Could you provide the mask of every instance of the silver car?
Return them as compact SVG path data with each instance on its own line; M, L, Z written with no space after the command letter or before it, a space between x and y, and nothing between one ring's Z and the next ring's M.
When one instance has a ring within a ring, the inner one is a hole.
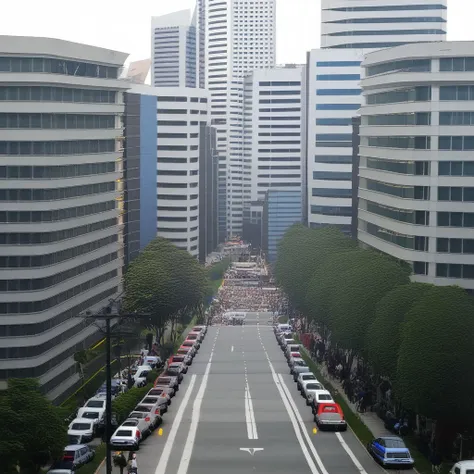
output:
M300 361L296 359L293 365L290 369L290 373L293 375L293 379L296 383L299 374L309 372L310 370L305 361L301 359Z

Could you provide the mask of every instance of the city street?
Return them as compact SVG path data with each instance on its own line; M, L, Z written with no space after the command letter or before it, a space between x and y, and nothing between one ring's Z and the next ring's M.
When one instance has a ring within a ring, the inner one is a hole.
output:
M143 443L137 454L139 473L174 474L239 474L249 472L332 474L379 474L384 471L376 464L350 430L340 433L314 431L315 427L311 412L297 390L268 320L268 314L249 313L244 326L211 327L164 420L161 432L157 431Z

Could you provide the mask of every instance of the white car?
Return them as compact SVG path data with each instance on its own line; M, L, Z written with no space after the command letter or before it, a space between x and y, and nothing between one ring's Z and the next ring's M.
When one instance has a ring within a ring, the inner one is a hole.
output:
M120 426L115 432L110 439L110 444L113 448L120 449L126 447L137 450L139 449L139 445L142 439L142 435L140 431L135 427L124 427Z
M94 420L81 418L75 418L69 425L67 433L70 436L80 436L80 443L78 444L83 444L93 439L95 433L96 427Z
M163 387L154 387L148 392L147 396L158 396L166 399L168 406L171 404L171 397L168 391Z
M151 366L147 365L143 365L138 367L136 371L133 375L132 377L134 381L134 386L138 387L143 386L146 384L148 374L153 370Z
M155 421L156 419L152 419L149 414L149 413L138 411L134 411L132 412L131 412L128 419L137 419L142 420L145 424L145 432L147 431L151 432L152 431L156 428Z
M159 410L158 414L162 415L167 412L168 408L168 402L167 398L160 395L148 395L140 401L140 405L149 406L154 409L158 409Z
M145 420L145 418L135 418L129 417L121 424L120 428L135 428L139 430L143 438L149 435L152 431L150 423Z
M310 400L315 397L314 396L315 392L319 390L324 390L324 387L320 382L316 381L309 381L307 382L302 384L302 387L301 394L307 401L307 405L309 405L308 399L309 400Z
M94 422L96 428L105 425L105 411L89 410L91 411L83 411L81 417L81 418L86 419L87 419Z
M312 409L314 409L316 405L322 402L331 403L335 403L330 392L324 389L322 390L313 390L309 391L308 396L306 400L306 404L312 406Z
M317 378L316 377L313 373L309 372L305 373L302 373L298 376L296 381L298 390L301 391L303 382L309 381L313 381L318 382Z
M161 417L159 408L148 405L139 404L135 408L132 414L139 412L144 413L146 417L150 419L151 425L155 428L159 426L162 422L162 417Z
M83 408L100 409L106 410L105 409L106 405L106 401L104 398L100 397L92 397L84 404Z

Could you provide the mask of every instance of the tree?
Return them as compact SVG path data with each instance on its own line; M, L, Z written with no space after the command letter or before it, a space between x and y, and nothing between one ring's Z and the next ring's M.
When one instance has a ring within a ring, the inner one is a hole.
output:
M40 392L38 382L33 379L10 379L8 389L0 393L0 415L2 422L2 428L0 432L0 453L2 461L0 471L6 473L11 471L12 467L19 465L22 471L35 473L39 472L40 468L52 460L57 459L63 452L64 447L67 443L67 428L64 421L63 410L52 405Z
M472 375L474 371L474 304L471 298L463 289L453 286L447 287L433 287L420 298L407 314L402 331L402 339L397 367L396 391L405 407L433 419L438 420L437 429L444 425L464 425L474 420L474 407L472 403L472 395L474 391L474 379Z
M367 352L368 360L376 372L383 376L388 376L391 380L395 380L396 374L397 363L402 336L401 332L403 323L407 314L411 309L433 286L421 283L411 283L396 287L387 293L377 304L375 311L375 318L369 328L366 341L367 345Z

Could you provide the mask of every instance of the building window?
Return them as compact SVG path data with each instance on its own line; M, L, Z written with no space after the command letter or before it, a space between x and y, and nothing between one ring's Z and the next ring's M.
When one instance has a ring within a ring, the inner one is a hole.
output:
M409 60L404 60L394 61L367 67L366 72L367 77L368 77L389 72L431 72L431 59L411 59ZM388 18L374 18L372 19L356 19L346 21L349 23L369 23L373 22L380 23L390 23L390 20L395 20ZM420 21L427 21L428 18L401 18L398 20L405 22L403 23L415 20ZM444 21L441 17L436 21ZM435 18L429 18L430 21L437 19Z
M406 199L425 200L430 200L430 188L427 186L403 186L395 185L378 181L367 179L366 181L367 185L367 189L373 191L395 196Z
M314 162L317 163L323 163L344 164L348 164L352 163L352 156L350 155L316 155L314 158Z
M430 136L387 136L385 137L361 137L364 139L360 141L367 141L367 146L372 147L401 148L399 149L430 149ZM474 145L474 136L473 139L473 147Z
M474 265L450 264L436 264L436 277L469 279L474 279Z
M367 212L382 216L390 219L417 225L429 225L429 211L416 211L408 209L403 209L390 207L379 204L371 201L367 201L366 208Z
M324 188L312 188L312 196L317 197L343 198L352 198L352 189L344 189Z
M373 125L377 126L382 125L431 125L431 113L427 112L420 112L416 113L396 114L362 116L362 124L367 125Z
M348 181L352 180L352 173L350 172L323 171L313 171L313 179L316 180L321 180L344 181Z
M450 161L442 162L440 161L438 165L438 172L439 176L474 176L474 161Z
M474 71L474 57L457 57L455 58L440 58L440 72L470 72Z
M440 101L469 101L474 100L474 86L462 85L457 86L452 85L448 86L440 86Z
M38 156L61 155L72 155L93 154L114 152L116 148L115 140L77 140L75 141L23 141L19 142L13 141L6 141L0 142L0 155L34 155Z
M457 227L474 228L474 213L466 212L437 212L437 225L440 227Z
M429 238L424 236L412 236L394 232L389 230L368 222L367 225L367 233L368 233L380 239L385 241L407 249L427 252L429 248Z
M396 173L410 175L425 175L425 176L430 174L430 161L406 161L390 160L386 160L371 158L367 158L367 168L381 170Z
M311 214L317 214L335 216L352 216L352 207L347 207L321 206L311 205Z
M474 254L474 239L443 238L437 238L437 252L444 253L455 253L470 254Z
M0 86L0 101L16 101L55 102L93 103L116 103L116 91L105 90L83 89L42 86Z
M431 86L419 86L412 88L402 89L366 95L367 104L371 105L382 104L399 103L421 101L431 101Z
M474 187L448 187L438 186L438 201L446 201L469 202L474 202Z
M316 104L316 110L357 110L360 108L360 104Z

